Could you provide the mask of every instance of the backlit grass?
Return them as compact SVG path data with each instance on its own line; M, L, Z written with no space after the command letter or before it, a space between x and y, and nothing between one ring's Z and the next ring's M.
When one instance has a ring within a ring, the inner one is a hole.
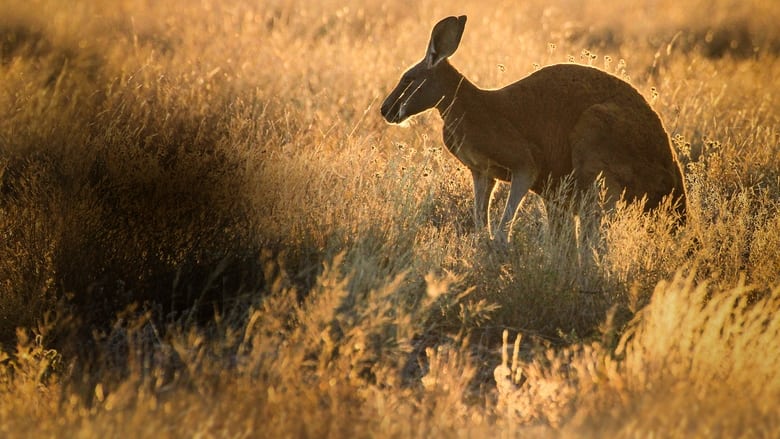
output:
M467 2L205 1L0 1L0 206L0 434L4 437L476 437L498 435L532 437L774 437L780 432L777 323L780 277L780 156L780 60L780 8L771 1L640 1L629 6L592 1ZM471 175L442 147L439 116L428 112L401 127L384 124L377 107L406 67L422 57L432 25L446 14L470 16L454 65L482 88L502 87L545 65L568 61L594 65L630 81L661 115L684 169L688 193L688 222L675 230L673 216L663 210L647 215L631 204L600 215L597 186L586 201L548 212L534 195L519 212L509 249L500 248L473 231Z

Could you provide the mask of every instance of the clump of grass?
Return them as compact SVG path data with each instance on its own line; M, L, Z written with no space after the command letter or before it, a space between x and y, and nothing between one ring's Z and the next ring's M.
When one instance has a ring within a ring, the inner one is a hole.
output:
M542 419L555 424L564 419L570 423L564 430L622 437L637 431L671 437L683 436L704 429L720 437L756 433L775 429L776 406L769 404L746 403L776 399L775 372L770 365L778 354L773 342L778 330L772 316L777 308L778 295L776 290L755 300L752 289L741 283L728 290L714 290L705 284L694 285L694 276L677 275L672 281L659 283L649 304L641 312L622 336L615 351L600 342L582 345L562 351L551 351L526 363L518 355L519 335L510 362L509 349L505 334L503 362L495 371L501 408L524 422ZM756 352L766 353L763 358L757 359ZM670 411L681 416L667 416Z
M30 327L49 310L64 305L88 326L109 326L116 313L132 303L155 302L163 307L162 317L200 304L210 316L214 304L252 284L253 272L241 263L254 257L261 245L254 234L248 200L240 194L246 180L236 153L221 146L229 130L222 112L231 112L231 95L212 96L208 91L182 96L160 72L149 66L108 79L118 66L99 67L99 74L85 75L79 66L80 54L49 55L49 46L33 42L19 42L27 47L8 54L11 58L2 75L11 81L2 98L9 104L3 120L2 174L3 272L2 340L9 341L16 327ZM61 66L53 82L29 67L25 60L45 66ZM57 34L51 29L41 29L41 39L51 40Z

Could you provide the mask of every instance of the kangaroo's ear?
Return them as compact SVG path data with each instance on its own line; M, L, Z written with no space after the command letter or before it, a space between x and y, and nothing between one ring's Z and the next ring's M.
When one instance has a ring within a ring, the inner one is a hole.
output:
M466 16L464 15L459 17L451 16L443 19L435 25L432 32L425 59L427 66L432 67L453 54L458 47L465 28Z

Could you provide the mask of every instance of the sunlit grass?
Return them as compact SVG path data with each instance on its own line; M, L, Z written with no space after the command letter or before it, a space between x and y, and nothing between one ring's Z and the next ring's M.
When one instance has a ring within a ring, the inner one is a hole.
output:
M0 433L3 437L248 437L462 436L725 437L778 435L777 319L780 258L780 168L779 147L780 9L772 1L646 1L629 7L601 2L464 2L456 8L433 2L111 2L3 1L0 17ZM501 87L546 64L569 61L588 63L630 80L660 113L685 170L689 208L687 225L675 230L673 217L663 211L648 215L630 204L599 216L597 188L588 202L550 213L533 197L519 213L510 249L499 248L472 230L470 174L442 146L438 116L425 113L404 127L385 125L377 107L404 69L423 55L432 23L449 14L469 14L469 23L453 63L480 87ZM511 342L523 335L513 359Z

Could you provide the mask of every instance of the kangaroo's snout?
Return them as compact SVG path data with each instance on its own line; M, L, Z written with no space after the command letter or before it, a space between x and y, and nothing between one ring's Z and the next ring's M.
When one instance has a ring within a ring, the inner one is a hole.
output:
M389 96L383 103L380 109L381 114L385 120L389 123L396 123L400 122L399 112L400 106L395 104L397 103L390 99L393 96Z
M406 109L406 100L404 94L405 87L403 88L399 85L385 99L380 109L381 114L387 122L395 124L403 122L407 117L405 109Z

